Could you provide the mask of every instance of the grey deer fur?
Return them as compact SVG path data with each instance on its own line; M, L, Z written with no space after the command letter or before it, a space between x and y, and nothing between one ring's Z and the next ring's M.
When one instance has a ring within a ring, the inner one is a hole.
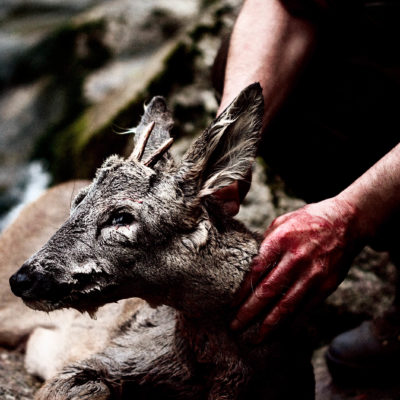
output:
M99 307L107 303L135 296L148 301L119 330L104 351L67 367L46 383L36 396L37 400L152 398L191 399L244 399L256 395L267 399L314 398L313 377L309 367L308 353L289 332L260 345L253 344L258 324L240 333L233 333L228 327L235 310L232 304L259 246L260 238L246 229L241 223L223 214L223 208L209 195L245 176L254 159L260 133L263 107L262 90L256 83L244 90L233 102L190 147L179 165L175 165L168 152L160 152L150 168L139 160L148 160L168 139L173 122L163 99L157 96L150 102L136 130L137 142L144 144L143 135L152 129L145 148L128 159L112 156L101 167L91 185L78 194L72 206L70 217L41 250L31 257L10 280L13 291L34 309L47 311L71 307L92 313Z
M105 305L96 314L96 320L92 320L87 314L83 314L73 309L55 311L50 314L33 310L25 306L22 301L11 292L9 282L10 275L14 273L24 261L43 246L68 218L71 202L76 194L90 183L89 181L72 181L56 186L46 191L36 200L23 208L16 220L1 233L0 240L0 347L14 348L23 344L26 350L24 363L28 372L46 380L52 377L68 364L88 357L106 347L115 329L126 321L143 301L139 299L128 299Z

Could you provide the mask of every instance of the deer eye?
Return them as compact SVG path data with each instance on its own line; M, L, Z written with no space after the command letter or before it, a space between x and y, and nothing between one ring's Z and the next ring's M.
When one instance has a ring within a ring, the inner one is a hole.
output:
M134 222L134 219L132 215L128 213L124 212L123 213L119 213L110 218L110 225L114 226L118 226L129 225Z

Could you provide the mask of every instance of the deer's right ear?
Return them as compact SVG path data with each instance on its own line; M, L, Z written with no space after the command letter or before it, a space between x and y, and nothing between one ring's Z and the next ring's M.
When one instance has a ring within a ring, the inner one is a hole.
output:
M178 173L186 196L194 196L199 199L212 194L236 181L245 179L246 175L251 167L254 160L261 132L263 112L263 99L261 86L257 82L243 90L238 96L227 108L192 145L182 159L182 164Z

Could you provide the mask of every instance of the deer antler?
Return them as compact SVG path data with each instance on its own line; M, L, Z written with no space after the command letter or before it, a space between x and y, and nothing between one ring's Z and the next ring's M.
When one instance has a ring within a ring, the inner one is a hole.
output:
M171 146L173 142L173 138L171 138L164 141L164 142L161 146L150 155L144 163L145 166L150 167L156 163L162 156Z
M145 148L150 135L154 127L155 123L154 121L147 125L145 132L141 135L134 149L128 159L133 160L140 161L142 157Z

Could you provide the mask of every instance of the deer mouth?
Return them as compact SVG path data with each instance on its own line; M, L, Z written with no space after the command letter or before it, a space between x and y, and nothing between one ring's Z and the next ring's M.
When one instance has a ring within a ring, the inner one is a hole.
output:
M110 302L109 298L97 289L93 288L92 290L87 290L85 293L72 291L69 295L57 300L53 299L31 300L25 299L24 302L29 308L39 311L49 312L61 309L69 308L73 308L81 312L88 312L91 316L95 314L98 308Z
M81 312L87 312L94 315L98 308L110 302L120 300L116 297L118 292L116 285L111 285L105 282L106 276L99 276L93 279L93 275L90 279L87 277L74 277L72 283L67 285L62 285L62 290L52 290L52 295L44 298L30 297L22 298L25 304L29 307L35 310L48 312L65 308L73 308Z

